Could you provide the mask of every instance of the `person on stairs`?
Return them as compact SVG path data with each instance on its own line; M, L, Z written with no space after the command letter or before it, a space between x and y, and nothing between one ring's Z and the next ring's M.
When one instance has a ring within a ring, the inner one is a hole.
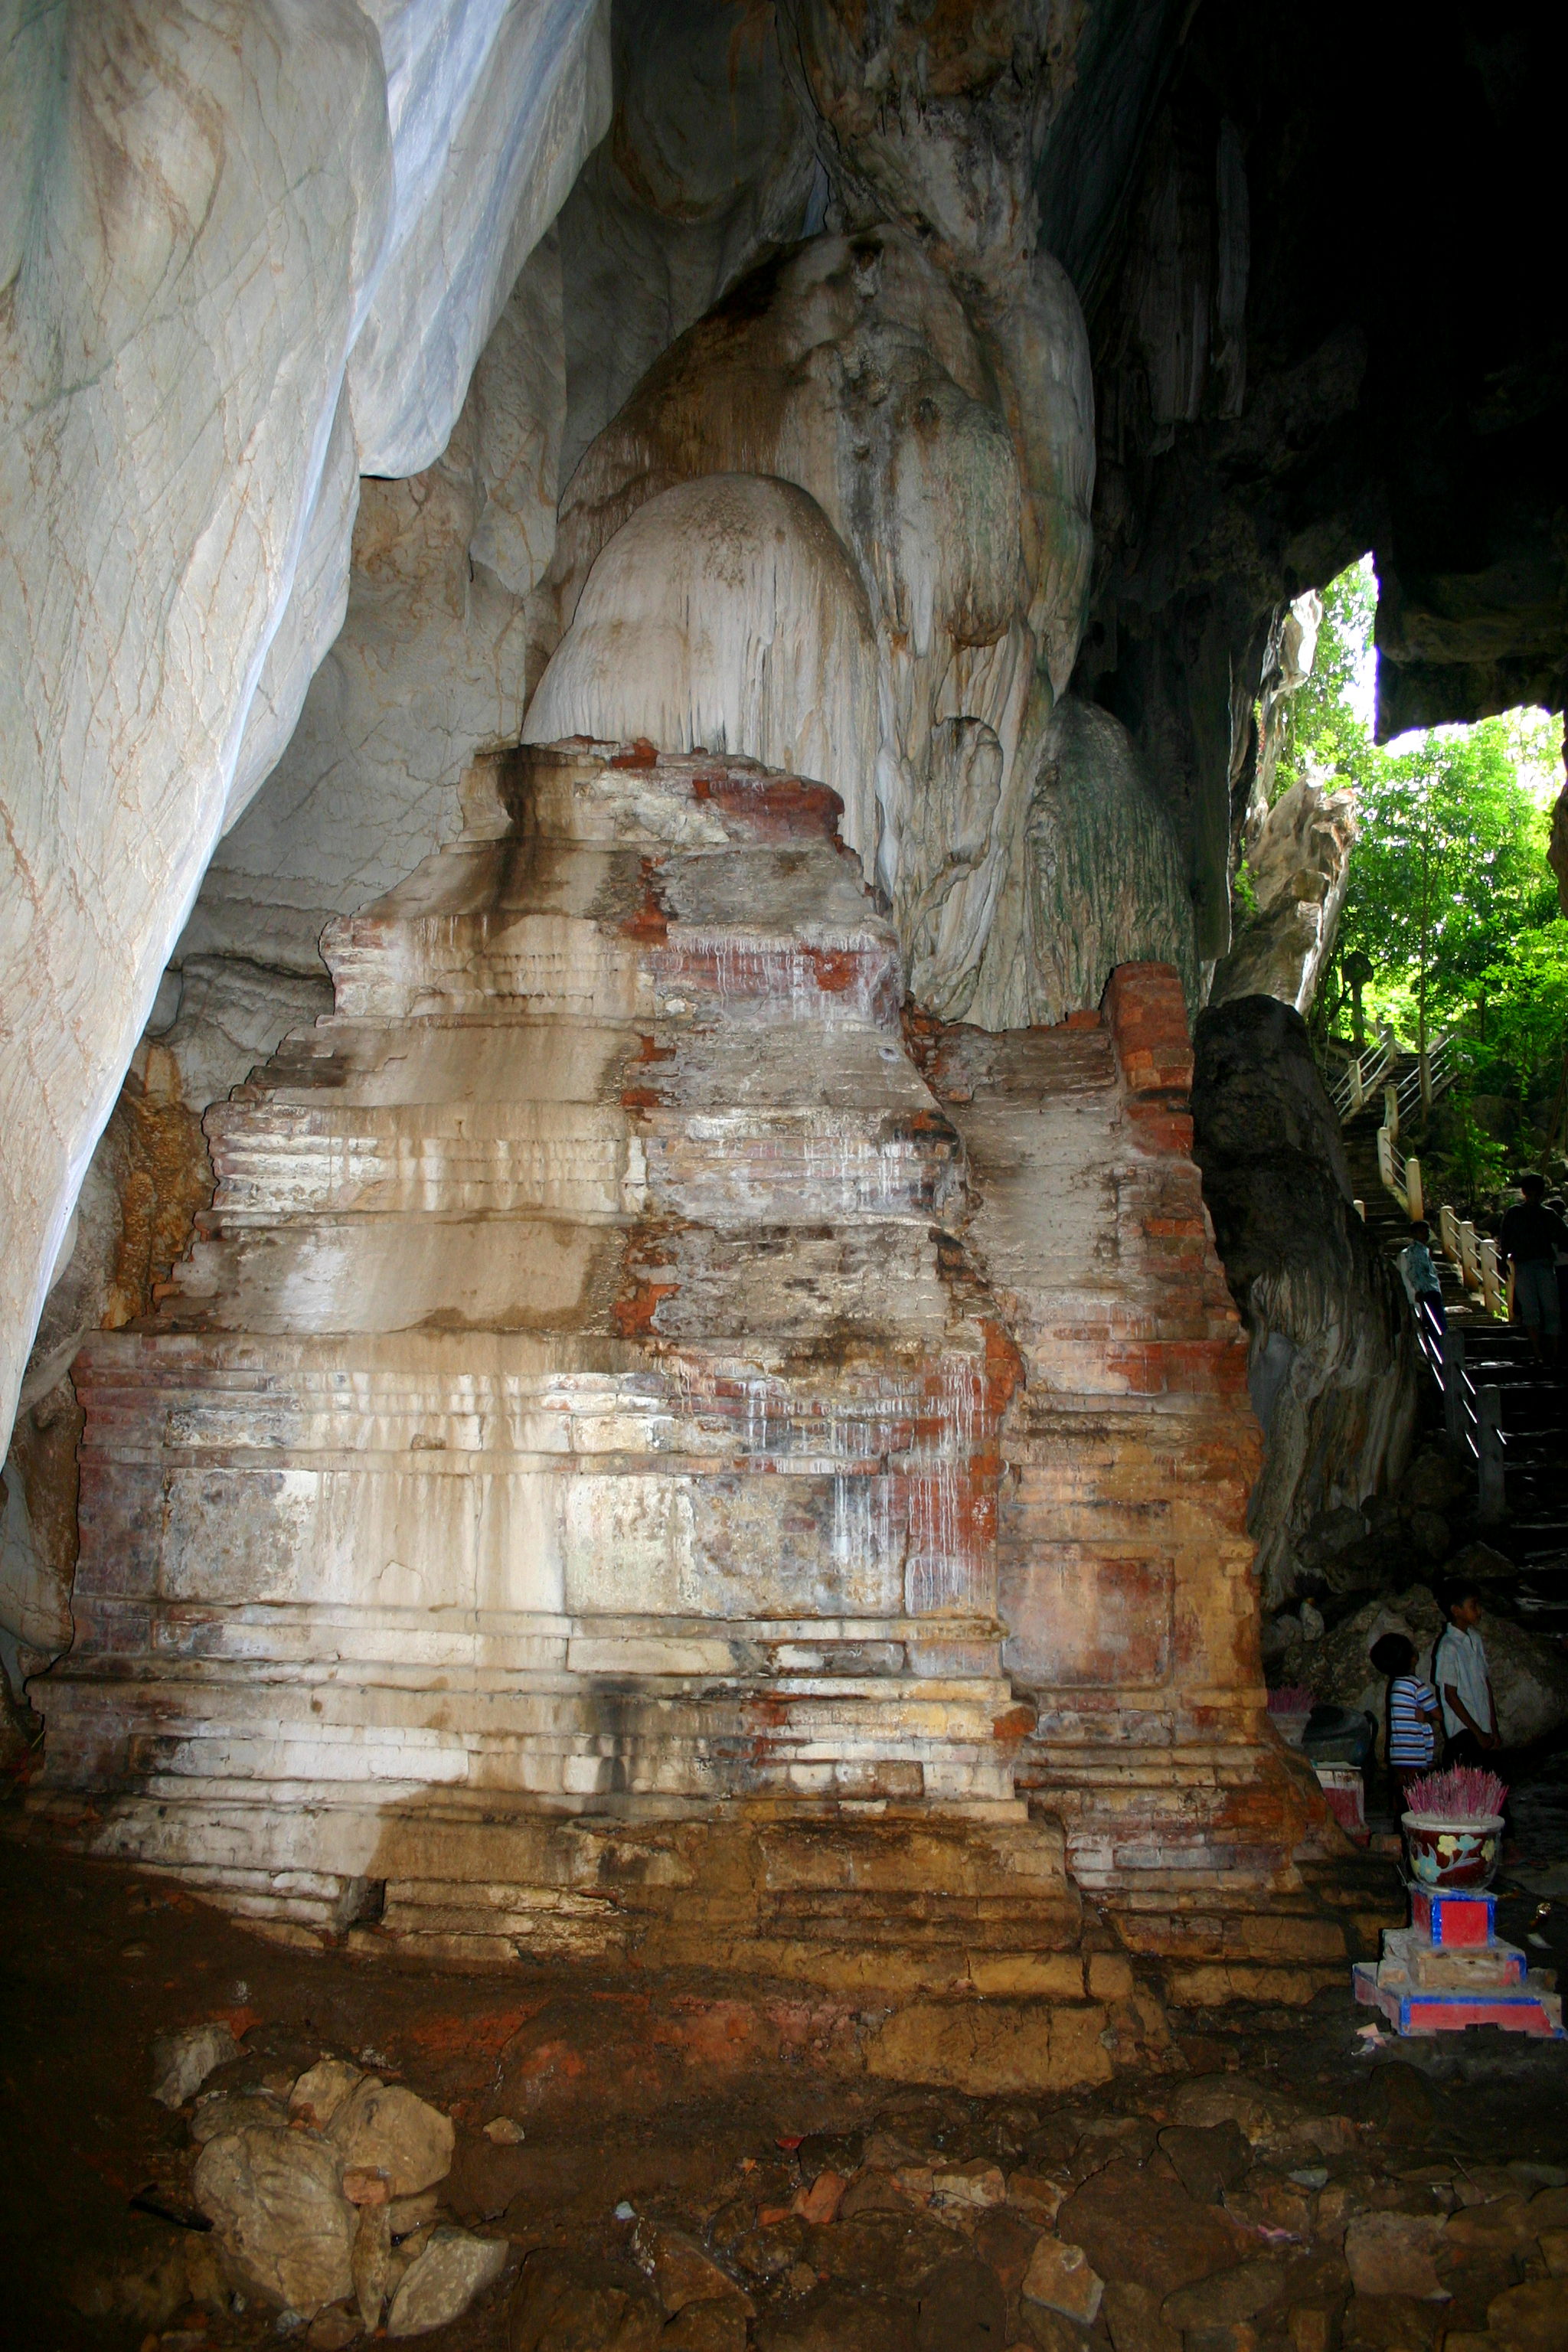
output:
M1506 1213L1498 1234L1498 1255L1513 1268L1513 1311L1530 1335L1532 1351L1539 1362L1555 1361L1560 1355L1562 1325L1556 1269L1557 1251L1568 1252L1568 1226L1561 1216L1544 1207L1545 1182L1542 1175L1532 1171L1519 1178L1520 1202Z
M1558 1291L1560 1330L1560 1348L1563 1337L1568 1335L1568 1248L1560 1247L1556 1254L1556 1273ZM1560 1193L1547 1196L1544 1204L1547 1211L1563 1220L1568 1232L1568 1203Z
M1425 1220L1414 1219L1409 1227L1411 1239L1395 1261L1418 1325L1425 1313L1442 1333L1447 1326L1439 1276L1429 1249L1430 1228Z
M1482 1612L1480 1597L1473 1584L1458 1582L1447 1587L1442 1599L1448 1622L1434 1648L1431 1679L1440 1697L1447 1740L1445 1765L1481 1766L1500 1747L1495 1702L1485 1648L1476 1626Z

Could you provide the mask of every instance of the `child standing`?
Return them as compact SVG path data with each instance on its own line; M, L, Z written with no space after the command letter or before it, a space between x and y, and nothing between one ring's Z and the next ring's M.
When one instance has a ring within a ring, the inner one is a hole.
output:
M1374 1668L1388 1678L1387 1706L1387 1760L1403 1813L1409 1782L1428 1770L1435 1759L1439 1706L1436 1690L1415 1674L1417 1653L1414 1643L1405 1635L1390 1631L1373 1644L1369 1656Z
M1449 1765L1480 1766L1486 1755L1500 1748L1495 1703L1484 1644L1476 1627L1482 1612L1480 1597L1472 1584L1455 1583L1443 1595L1447 1622L1433 1652L1433 1680L1440 1693Z

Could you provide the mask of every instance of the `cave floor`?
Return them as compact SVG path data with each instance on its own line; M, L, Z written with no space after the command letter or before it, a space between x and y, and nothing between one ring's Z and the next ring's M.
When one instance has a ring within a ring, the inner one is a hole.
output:
M457 2156L440 2195L455 2221L512 2242L507 2273L459 2319L427 2339L443 2347L767 2347L767 2352L952 2352L1024 2342L1056 2351L1178 2344L1132 2288L1249 2260L1275 2265L1274 2299L1246 2321L1188 2327L1209 2352L1427 2347L1485 2326L1489 2303L1545 2278L1551 2243L1516 2231L1505 2249L1447 2248L1444 2302L1354 2293L1342 2248L1346 2219L1367 2208L1430 2215L1522 2192L1568 2204L1568 2048L1483 2031L1437 2041L1368 2045L1348 1985L1306 2009L1175 2013L1169 2064L1077 2095L986 2099L868 2082L843 2066L831 2006L796 1990L773 2000L689 1981L531 1971L473 1977L292 1951L260 1940L184 1895L133 1872L0 1842L7 2171L0 2229L7 2340L68 2352L79 2346L182 2352L279 2341L279 2315L257 2302L193 2301L189 2111L169 2113L149 2096L153 2037L200 2020L226 2017L244 2046L220 2084L286 2080L327 2050L403 2081L455 2116ZM875 2131L937 2170L978 2158L1057 2184L1076 2200L1109 2294L1093 2327L1078 2326L1019 2292L1043 2213L1026 2203L921 2206L917 2203L837 2219L756 2220L794 2202L819 2165L854 2177ZM1216 2206L1156 2141L1172 2122L1214 2123L1213 2093L1249 2095L1249 2083L1273 2101L1289 2144L1254 2146ZM637 2228L683 2231L722 2258L750 2300L663 2318L633 2258ZM579 2280L622 2287L630 2302L581 2300L581 2324L542 2334L510 2320L524 2277L563 2257ZM1532 1893L1504 1901L1501 1932L1544 1934L1536 1960L1568 1959L1568 1903L1538 1918ZM348 2340L335 2310L294 2338L318 2347ZM502 2116L521 2124L521 2138L499 2144L482 2127Z

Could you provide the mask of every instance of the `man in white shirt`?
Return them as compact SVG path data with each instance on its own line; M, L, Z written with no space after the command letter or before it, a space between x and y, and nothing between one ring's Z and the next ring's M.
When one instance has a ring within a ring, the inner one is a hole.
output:
M1484 1756L1500 1747L1494 1698L1484 1645L1475 1627L1481 1614L1480 1599L1472 1586L1454 1586L1444 1595L1448 1622L1434 1650L1432 1678L1441 1701L1447 1740L1446 1765L1480 1765Z

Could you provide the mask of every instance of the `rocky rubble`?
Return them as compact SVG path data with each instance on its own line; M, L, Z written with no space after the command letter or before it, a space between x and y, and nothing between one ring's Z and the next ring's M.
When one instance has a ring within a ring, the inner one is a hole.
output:
M192 2300L239 2314L252 2298L276 2308L280 2332L307 2326L313 2352L333 2352L360 2335L423 2336L457 2319L507 2267L509 2242L453 2225L434 2194L452 2167L456 2134L451 2117L405 2087L327 2053L292 2079L270 2074L252 2081L230 2026L219 2021L167 2037L156 2047L154 2096L172 2108L190 2104L191 2200L211 2232L195 2238L184 2268ZM215 2073L231 2077L204 2092Z
M862 2133L816 2136L747 2158L693 2210L624 2205L598 2245L536 2245L526 2256L511 2308L511 2352L639 2352L657 2344L717 2352L1549 2352L1552 2267L1562 2259L1568 2169L1524 2164L1490 2170L1454 2159L1410 2160L1433 2122L1430 2090L1409 2066L1380 2068L1363 2117L1320 2114L1241 2074L1205 2076L1148 2094L1142 2112L1110 2115L1002 2101L961 2114L917 2094L878 2115Z
M968 2097L921 2087L840 2107L837 2124L799 2135L753 2109L688 2108L628 2137L637 2090L592 2153L540 2109L531 2076L464 2069L471 2091L445 2112L403 2080L379 2049L301 2065L300 2040L269 2028L240 2035L239 2053L213 2067L179 2112L186 2146L161 2179L162 2231L137 2275L91 2309L155 2331L142 2352L254 2352L282 2338L329 2352L383 2333L394 2340L444 2329L459 2352L1558 2352L1564 2342L1558 2282L1568 2271L1568 2162L1497 2161L1496 2121L1478 2117L1475 2081L1383 2055L1338 2077L1290 2069L1274 2056L1189 2040L1184 2071L1073 2097ZM205 2062L212 2029L198 2027L159 2045L157 2079ZM1502 2145L1556 2159L1560 2134L1531 2141L1524 2115Z

